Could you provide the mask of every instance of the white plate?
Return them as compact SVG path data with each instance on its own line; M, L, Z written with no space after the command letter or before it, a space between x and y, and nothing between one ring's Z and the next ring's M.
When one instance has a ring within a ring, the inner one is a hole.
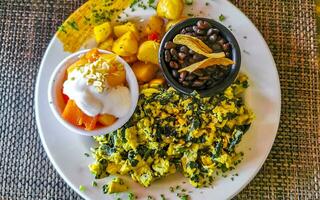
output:
M249 76L250 82L250 86L246 93L246 101L253 110L256 116L256 118L251 127L242 140L238 148L245 153L244 159L230 175L226 178L219 178L213 183L213 187L201 189L192 188L188 183L182 184L180 183L186 180L179 174L173 175L155 182L149 188L145 188L125 177L125 179L129 184L131 190L140 198L145 199L149 195L160 199L160 194L164 194L171 199L176 199L175 194L169 192L168 186L182 185L185 189L194 191L191 195L192 199L228 199L234 196L244 188L258 172L268 155L274 141L279 123L281 100L280 87L278 75L274 60L266 43L260 33L248 18L234 6L226 0L221 0L209 1L210 5L206 6L206 1L194 1L194 5L188 8L194 10L186 11L186 13L199 13L200 9L202 12L201 16L210 17L217 20L221 13L227 17L223 22L226 26L230 26L237 39L242 50L242 70ZM95 188L90 185L94 178L90 173L87 166L93 162L93 158L84 156L94 144L91 138L70 133L64 126L58 123L49 107L47 92L49 78L55 68L62 59L69 55L69 53L64 52L61 44L55 36L50 43L43 58L39 72L36 87L35 100L36 120L41 140L50 160L59 173L68 184L85 199L115 199L115 195L106 195L102 193L100 187ZM153 15L154 11L149 10L142 12L135 12L145 15L143 16ZM98 181L99 186L107 182L111 177ZM87 189L83 192L79 191L79 185L84 185ZM123 193L117 196L127 200L127 194ZM232 181L231 176L236 173L240 174Z

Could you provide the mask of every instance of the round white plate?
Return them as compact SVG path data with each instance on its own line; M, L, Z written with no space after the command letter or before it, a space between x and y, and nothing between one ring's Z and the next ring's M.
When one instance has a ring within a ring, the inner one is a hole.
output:
M190 194L192 199L228 199L232 197L245 187L257 173L263 164L268 155L276 136L280 115L281 97L279 79L275 63L268 47L260 33L248 18L234 6L226 0L205 1L196 0L193 6L187 6L185 14L192 13L218 20L220 14L223 14L226 18L222 23L231 28L242 50L242 63L241 70L249 76L250 82L250 86L246 93L246 102L251 107L255 114L256 118L251 127L242 140L238 149L244 152L244 158L234 171L230 172L226 178L221 177L216 179L212 186L208 188L198 189L193 188L189 183L183 184L181 183L186 180L179 174L173 175L154 182L149 188L145 188L134 182L127 177L123 177L127 183L129 183L130 191L134 192L140 199L146 199L149 194L159 200L161 194L165 194L165 196L171 199L177 199L174 193L169 192L168 187L179 185L185 188L189 191L194 191ZM35 96L35 107L37 124L41 140L50 160L58 172L69 185L84 198L93 200L104 199L115 199L115 197L120 197L127 200L127 194L123 193L119 195L106 195L102 193L101 186L107 182L111 177L100 180L98 182L99 187L92 187L91 182L95 179L90 173L87 166L93 162L93 157L85 157L84 153L90 153L90 147L94 146L93 140L89 137L81 136L71 133L61 124L57 120L50 109L47 95L48 84L50 76L60 61L70 54L63 51L62 45L55 36L50 43L44 56L42 61L37 80ZM155 14L154 9L141 12L137 11L130 16L136 17L138 15L145 17ZM79 191L79 185L85 186L86 191ZM232 182L231 176L237 173ZM209 1L209 5L205 4Z

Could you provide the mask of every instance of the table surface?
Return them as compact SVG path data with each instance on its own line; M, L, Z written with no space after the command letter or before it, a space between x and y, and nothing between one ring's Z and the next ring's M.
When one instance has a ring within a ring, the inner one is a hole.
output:
M277 137L269 157L256 177L235 199L320 199L320 138L319 117L320 113L319 68L317 57L318 47L316 36L316 7L315 2L311 0L302 1L292 0L232 0L253 22L262 33L272 52L278 68L280 78L282 95L282 105L281 120ZM34 107L34 92L35 82L41 59L50 40L61 23L71 12L81 5L84 1L80 0L67 1L63 0L34 0L30 1L14 0L1 0L0 5L0 137L0 199L81 199L62 179L57 173L49 161L40 141L35 122Z

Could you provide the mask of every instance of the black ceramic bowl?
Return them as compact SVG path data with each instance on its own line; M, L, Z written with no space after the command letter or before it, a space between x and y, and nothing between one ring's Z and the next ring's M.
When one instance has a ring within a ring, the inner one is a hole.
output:
M238 43L230 30L220 23L212 19L204 18L190 18L183 21L176 25L167 32L162 40L160 45L159 56L159 61L160 65L165 77L169 84L177 90L185 94L189 94L196 90L202 96L212 96L225 90L229 86L231 85L236 78L239 72L241 63L241 54L240 49ZM211 87L203 89L194 89L189 87L185 87L174 78L171 72L171 69L165 61L165 42L172 41L175 36L180 33L181 30L186 27L195 25L199 20L203 20L208 22L212 27L218 29L221 36L225 40L230 44L230 54L229 58L233 60L235 64L231 66L226 76L220 81L216 84Z

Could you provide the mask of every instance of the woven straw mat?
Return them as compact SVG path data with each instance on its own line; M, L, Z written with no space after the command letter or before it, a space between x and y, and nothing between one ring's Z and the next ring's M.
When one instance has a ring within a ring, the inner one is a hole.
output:
M320 199L320 154L319 111L320 107L319 82L319 66L317 62L317 53L318 47L315 39L316 35L315 6L314 1L304 0L232 0L253 22L261 32L269 45L275 59L280 76L282 95L282 110L279 131L270 155L257 176L235 199ZM0 128L0 199L81 199L62 179L57 173L49 161L40 140L36 127L34 111L34 94L35 82L41 59L50 40L61 23L71 12L81 5L84 1L75 0L71 1L61 0L54 1L50 0L1 0L0 5Z

